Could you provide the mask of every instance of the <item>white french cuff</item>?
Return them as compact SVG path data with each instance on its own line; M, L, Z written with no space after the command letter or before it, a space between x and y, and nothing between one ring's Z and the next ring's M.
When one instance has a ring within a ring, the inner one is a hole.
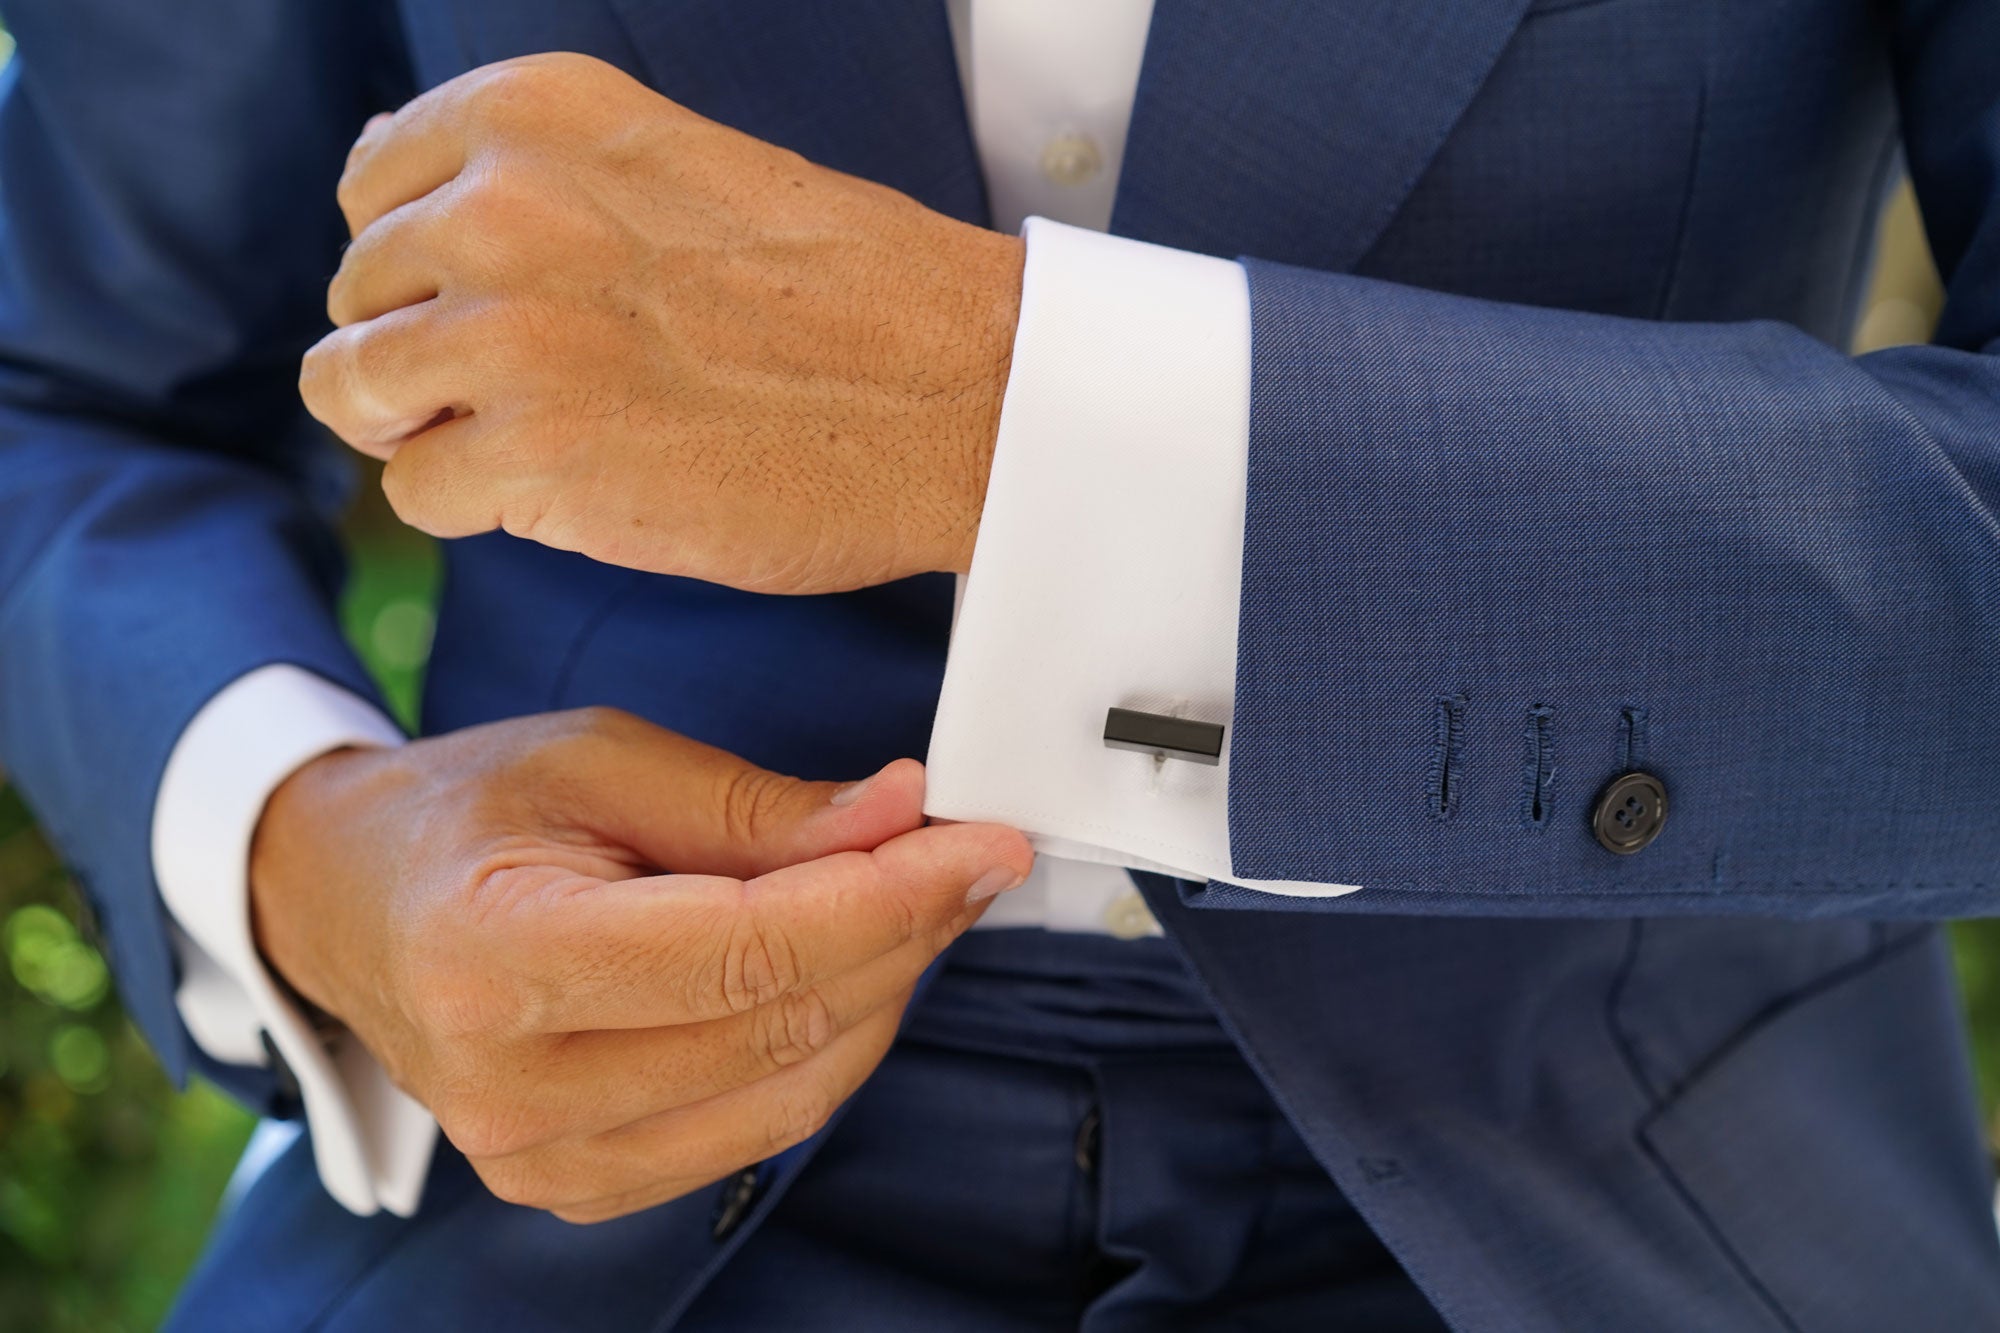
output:
M1105 747L1102 737L1107 709L1120 707L1228 724L1234 695L1250 412L1251 332L1247 278L1237 263L1030 218L1019 324L980 532L961 594L928 759L926 814L1019 827L1041 853L1298 896L1335 896L1359 886L1240 878L1231 873L1228 824L1229 745L1215 767Z
M155 877L173 921L182 970L176 1003L195 1041L211 1056L228 1064L265 1065L264 1034L294 1073L310 1126L317 1170L328 1194L353 1213L368 1215L382 1209L407 1217L418 1206L438 1131L427 1109L396 1087L361 1043L346 1032L324 1041L267 970L252 940L248 887L249 851L256 824L272 792L305 762L343 746L398 746L405 738L389 718L351 692L297 666L277 663L248 672L206 703L180 736L164 770L153 813L152 854Z

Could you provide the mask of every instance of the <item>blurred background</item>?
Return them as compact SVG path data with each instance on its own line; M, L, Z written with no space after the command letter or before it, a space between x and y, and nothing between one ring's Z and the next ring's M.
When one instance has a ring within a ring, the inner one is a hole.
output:
M198 1084L181 1093L170 1086L121 1010L73 888L15 793L0 784L0 1153L0 1333L135 1333L155 1327L201 1246L253 1121L219 1093ZM347 525L353 561L343 612L346 631L409 723L430 641L437 566L432 545L395 521L370 477L364 477ZM1925 340L1942 300L1908 190L1893 201L1856 351ZM2000 1146L2000 920L1955 925L1954 940L1972 1031L1984 1111ZM12 48L0 31L0 62Z

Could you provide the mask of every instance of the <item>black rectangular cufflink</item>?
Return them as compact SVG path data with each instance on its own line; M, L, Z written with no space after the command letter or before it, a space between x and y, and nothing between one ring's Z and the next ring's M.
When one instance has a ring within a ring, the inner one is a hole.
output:
M1219 765L1225 727L1219 724L1113 707L1107 711L1103 736L1106 747L1170 756L1212 766Z

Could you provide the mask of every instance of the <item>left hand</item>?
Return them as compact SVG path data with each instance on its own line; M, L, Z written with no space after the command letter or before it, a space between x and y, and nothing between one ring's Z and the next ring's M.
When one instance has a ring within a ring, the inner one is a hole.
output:
M300 385L308 409L355 448L387 460L383 488L404 520L439 537L499 529L616 564L777 593L827 592L970 565L1018 313L1023 243L943 216L888 188L828 169L691 113L602 62L576 55L539 55L483 67L430 91L362 132L340 184L339 201L355 238L327 294L335 330L306 355Z

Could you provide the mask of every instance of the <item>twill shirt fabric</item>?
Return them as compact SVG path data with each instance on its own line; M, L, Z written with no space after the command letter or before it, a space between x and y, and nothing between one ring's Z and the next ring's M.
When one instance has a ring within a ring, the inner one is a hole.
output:
M1229 793L1234 878L1360 883L1360 893L1309 900L1145 875L1148 902L1215 1002L1217 1017L1332 1180L1454 1328L1965 1329L2000 1322L2000 1256L1947 955L1929 919L1995 909L1995 490L2000 487L2000 15L1973 0L1917 0L1898 6L1481 0L1213 6L1163 0L1154 13L1110 229L1121 236L1248 262L1253 339L1249 469ZM591 51L701 112L974 222L987 216L941 10L912 0L859 0L834 12L765 0L192 4L70 0L9 10L21 52L0 107L0 758L80 874L130 1008L165 1060L268 1103L269 1075L200 1058L177 1017L166 925L148 864L147 817L171 746L206 698L256 667L284 661L373 697L329 610L337 578L327 452L298 416L293 380L343 234L326 189L365 115L477 64L536 49ZM832 597L772 599L623 571L492 535L451 544L424 724L434 730L584 702L615 705L804 776L848 775L927 747L953 593L940 577ZM464 1164L442 1151L415 1219L311 1213L325 1240L261 1297L313 1311L410 1261L505 1265L440 1185ZM1844 357L1876 211L1901 146L1949 293L1935 346ZM684 1302L725 1257L702 1195L636 1220L651 1310ZM1610 776L1639 763L1672 791L1672 818L1653 847L1613 860L1587 833L1589 800ZM780 1204L810 1150L774 1165L738 1240ZM257 1191L319 1190L295 1149ZM576 1298L613 1241L574 1232Z

